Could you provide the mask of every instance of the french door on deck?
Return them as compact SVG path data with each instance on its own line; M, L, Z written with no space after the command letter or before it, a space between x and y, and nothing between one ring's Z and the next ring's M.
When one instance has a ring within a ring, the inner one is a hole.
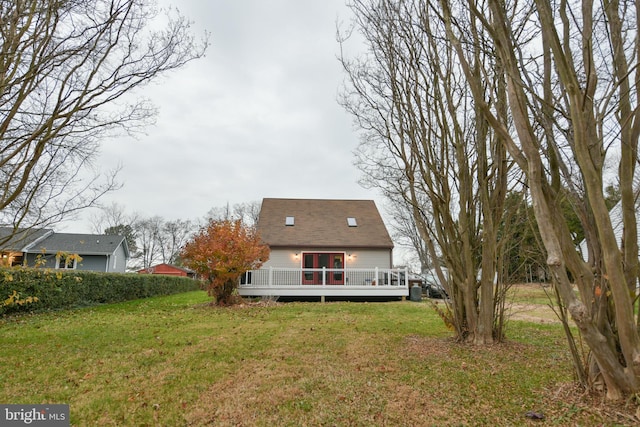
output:
M325 271L325 284L330 285L344 285L344 279L344 253L303 253L303 269L302 284L323 284L323 271L319 271L315 270L325 268L329 271ZM340 271L335 271L335 269L340 269ZM311 271L306 269L314 269Z

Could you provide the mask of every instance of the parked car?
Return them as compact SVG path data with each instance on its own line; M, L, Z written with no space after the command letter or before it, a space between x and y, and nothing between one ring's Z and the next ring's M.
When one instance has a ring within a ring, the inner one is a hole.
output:
M431 274L423 275L423 280L422 284L423 288L423 293L429 298L433 298L444 299L449 297L446 291L436 276Z

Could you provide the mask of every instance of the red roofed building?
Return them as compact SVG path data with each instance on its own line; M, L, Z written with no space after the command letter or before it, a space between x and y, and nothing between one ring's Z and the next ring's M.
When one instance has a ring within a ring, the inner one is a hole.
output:
M163 263L144 269L138 270L137 273L142 274L155 274L177 276L190 277L194 277L194 272L188 269L164 263Z

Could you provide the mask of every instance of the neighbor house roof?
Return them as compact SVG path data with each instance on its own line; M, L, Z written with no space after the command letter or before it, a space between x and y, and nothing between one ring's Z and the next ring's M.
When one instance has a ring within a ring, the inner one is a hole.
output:
M32 244L28 248L28 252L33 253L51 253L64 252L85 255L109 255L114 253L120 245L124 246L126 256L129 257L128 245L124 236L114 235L76 234L66 233L52 233L43 239Z
M29 246L34 244L52 234L54 230L46 229L25 228L19 229L15 229L12 227L0 227L0 247L2 250L9 251L22 252Z
M160 270L168 270L166 271L174 270L181 271L188 274L193 274L194 272L193 270L175 265L171 264L164 263L160 263L147 268L137 270L137 273L152 273L156 272Z
M393 248L393 243L373 200L341 200L264 198L262 204L257 228L263 241L271 247L318 247L383 248Z

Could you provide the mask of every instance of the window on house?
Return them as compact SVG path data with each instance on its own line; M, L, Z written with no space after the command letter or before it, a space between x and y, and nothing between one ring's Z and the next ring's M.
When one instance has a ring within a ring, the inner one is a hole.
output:
M76 258L74 257L68 257L63 255L59 255L57 259L57 268L60 269L76 269Z
M3 252L1 255L0 265L7 267L12 266L18 266L23 264L23 258L22 253L14 252Z
M288 226L294 226L294 223L295 221L293 216L287 216L285 220L285 225Z
M357 227L357 223L356 218L352 217L348 217L347 220L348 226L351 227Z

